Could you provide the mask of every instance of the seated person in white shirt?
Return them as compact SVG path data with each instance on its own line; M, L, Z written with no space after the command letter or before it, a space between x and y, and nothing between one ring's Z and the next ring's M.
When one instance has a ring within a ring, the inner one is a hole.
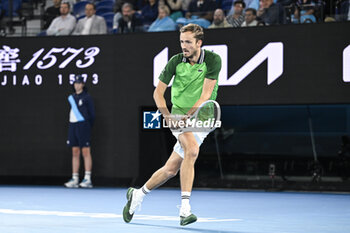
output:
M54 35L58 36L65 35L70 35L74 29L75 25L76 25L76 21L75 17L70 14L70 4L66 2L62 2L60 6L60 16L56 17L52 22L46 32L48 36L49 35Z
M107 28L105 20L103 17L95 15L96 11L95 6L93 3L87 3L85 7L85 15L87 16L79 20L77 24L73 33L73 35L85 35L102 34L106 34L107 32Z
M245 15L245 20L242 24L241 27L257 26L258 22L256 19L257 15L257 11L253 8L248 8L247 10L246 8Z

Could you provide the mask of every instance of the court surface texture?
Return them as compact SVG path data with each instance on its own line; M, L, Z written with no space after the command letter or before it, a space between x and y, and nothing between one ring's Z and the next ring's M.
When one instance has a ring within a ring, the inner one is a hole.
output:
M180 191L176 189L161 189L155 190L145 197L141 210L137 211L131 223L124 223L122 216L122 210L126 202L126 194L127 188L68 189L63 187L52 186L0 186L0 233L67 233L71 232L92 233L126 232L135 233L165 233L180 232L187 233L194 232L213 233L217 232L228 233L350 233L350 194L283 192L270 192L202 190L196 190L192 191L191 204L193 212L198 218L197 222L183 227L179 225L178 209L177 207L180 203Z

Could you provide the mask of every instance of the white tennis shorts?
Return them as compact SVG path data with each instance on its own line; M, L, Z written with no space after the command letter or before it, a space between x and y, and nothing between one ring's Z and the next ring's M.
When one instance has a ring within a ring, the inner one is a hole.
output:
M176 137L177 141L173 149L175 152L179 154L181 158L184 158L184 151L178 139L179 135L183 133L184 132L172 132L172 134ZM192 132L195 137L196 140L199 146L200 147L204 140L210 132Z

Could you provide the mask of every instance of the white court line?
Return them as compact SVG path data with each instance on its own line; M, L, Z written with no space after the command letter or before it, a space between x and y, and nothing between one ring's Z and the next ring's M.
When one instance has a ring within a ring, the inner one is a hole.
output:
M4 209L0 209L0 213L4 214L27 215L31 215L54 216L75 217L79 217L102 218L122 218L122 214L104 213L94 213L76 212L56 211L34 210L24 210ZM180 217L168 216L143 215L135 215L133 219L144 220L150 220L171 221L178 221ZM205 218L198 218L197 222L223 222L240 221L243 219L225 219Z

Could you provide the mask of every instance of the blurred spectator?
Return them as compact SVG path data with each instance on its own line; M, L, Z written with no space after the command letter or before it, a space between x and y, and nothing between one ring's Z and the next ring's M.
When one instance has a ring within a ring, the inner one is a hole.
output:
M227 20L229 24L230 24L234 27L240 27L241 25L244 21L245 20L243 12L245 7L245 5L244 1L240 0L238 0L234 2L234 10L233 14L227 16Z
M260 6L259 0L244 0L247 10L249 8L254 8L252 9L258 10L259 8L259 4Z
M156 20L158 15L158 4L157 0L148 0L147 4L142 8L141 13L143 25L149 26L152 22Z
M213 18L213 14L216 8L216 2L213 0L192 0L190 3L188 11L186 14L186 18L188 18L188 19L193 17L197 18L201 18L209 21L210 22L211 22Z
M133 6L136 6L137 2L137 0L116 0L115 3L114 10L115 14L113 20L113 29L117 29L118 27L118 22L121 17L122 19L122 7L125 3L129 3ZM137 8L136 10L138 10Z
M163 3L169 7L170 11L170 18L172 18L175 22L178 18L183 17L182 10L182 8L183 0L160 0L158 4L160 5L162 1Z
M325 23L334 22L336 22L336 20L332 17L327 16L324 20Z
M350 21L350 1L348 0L342 0L338 5L338 9L339 9L336 16L337 21Z
M136 0L116 0L115 3L114 8L114 12L121 12L122 8L122 7L124 4L125 3L129 3L133 5L134 6L136 6L138 1ZM140 9L135 9L138 10Z
M245 15L245 20L242 24L241 26L244 27L257 26L258 22L256 19L256 14L257 14L256 10L252 8L248 8L247 10L246 8Z
M148 32L165 31L172 31L176 30L176 25L174 21L169 17L170 12L169 8L165 5L163 5L158 7L158 18L153 22L149 28Z
M144 8L142 7L144 7L148 4L148 0L137 0L137 2L134 8L135 10L140 11Z
M335 4L333 0L332 1L328 1L322 0L320 1L319 1L323 6L323 14L325 17L329 16L334 17L334 14L336 10L337 0L335 0Z
M208 27L211 28L223 28L232 27L232 25L228 23L225 17L224 11L221 9L216 9L214 13L213 19L213 23Z
M314 15L314 11L315 13L314 7L315 3L311 0L297 0L296 3L296 7L294 13L294 17L292 17L292 22L297 23L303 23L312 22L316 22L316 18Z
M168 6L170 11L170 14L174 12L181 11L182 9L182 0L159 0L159 3L157 4L161 5L164 4Z
M142 21L141 19L134 10L133 7L133 5L129 3L125 3L122 7L122 17L119 19L118 24L118 31L119 33L123 33L138 32L143 31L142 28Z
M245 4L245 7L249 8L253 8L257 10L259 9L259 4L260 6L259 0L243 0ZM226 14L228 15L232 15L234 12L234 5L232 5L232 7L228 13Z
M50 25L53 20L60 15L60 10L61 0L53 0L53 6L47 8L44 13L42 18L44 22L43 28L41 29L47 29Z
M274 0L261 0L260 3L260 7L258 11L257 12L257 17L259 21L263 21L266 25L270 25L283 24L285 23L284 11L283 7L279 4L274 3Z
M85 35L102 34L106 34L107 32L107 28L106 23L104 18L96 15L96 9L95 4L91 3L87 3L85 7L85 15L87 16L79 20L77 24L73 33L75 35Z
M182 15L182 12L186 12L188 9L189 5L191 1L192 0L158 0L158 5L167 5L169 7L170 11L170 15L175 12L181 12Z
M189 8L189 6L191 2L191 0L182 0L182 7L181 7L183 12L187 12Z
M261 21L258 21L257 26L266 26L265 22Z
M295 0L277 0L277 4L278 3L283 6L289 6L297 1ZM276 2L275 0L274 2Z
M76 24L76 20L75 17L70 14L70 4L65 2L62 2L60 6L60 13L61 15L55 18L50 25L47 31L47 35L57 35L55 36L64 35L70 35L74 28Z
M259 8L259 4L260 6L259 0L243 0L245 4L245 7L248 8L254 8L256 10L260 9ZM231 15L234 14L234 4L232 4L232 6L228 13L227 14L227 15Z
M210 26L213 16L213 14L216 8L216 2L213 0L192 0L189 6L189 11L187 12L185 17L178 18L175 23L180 27L181 27L190 23L196 24L204 28L208 28Z

